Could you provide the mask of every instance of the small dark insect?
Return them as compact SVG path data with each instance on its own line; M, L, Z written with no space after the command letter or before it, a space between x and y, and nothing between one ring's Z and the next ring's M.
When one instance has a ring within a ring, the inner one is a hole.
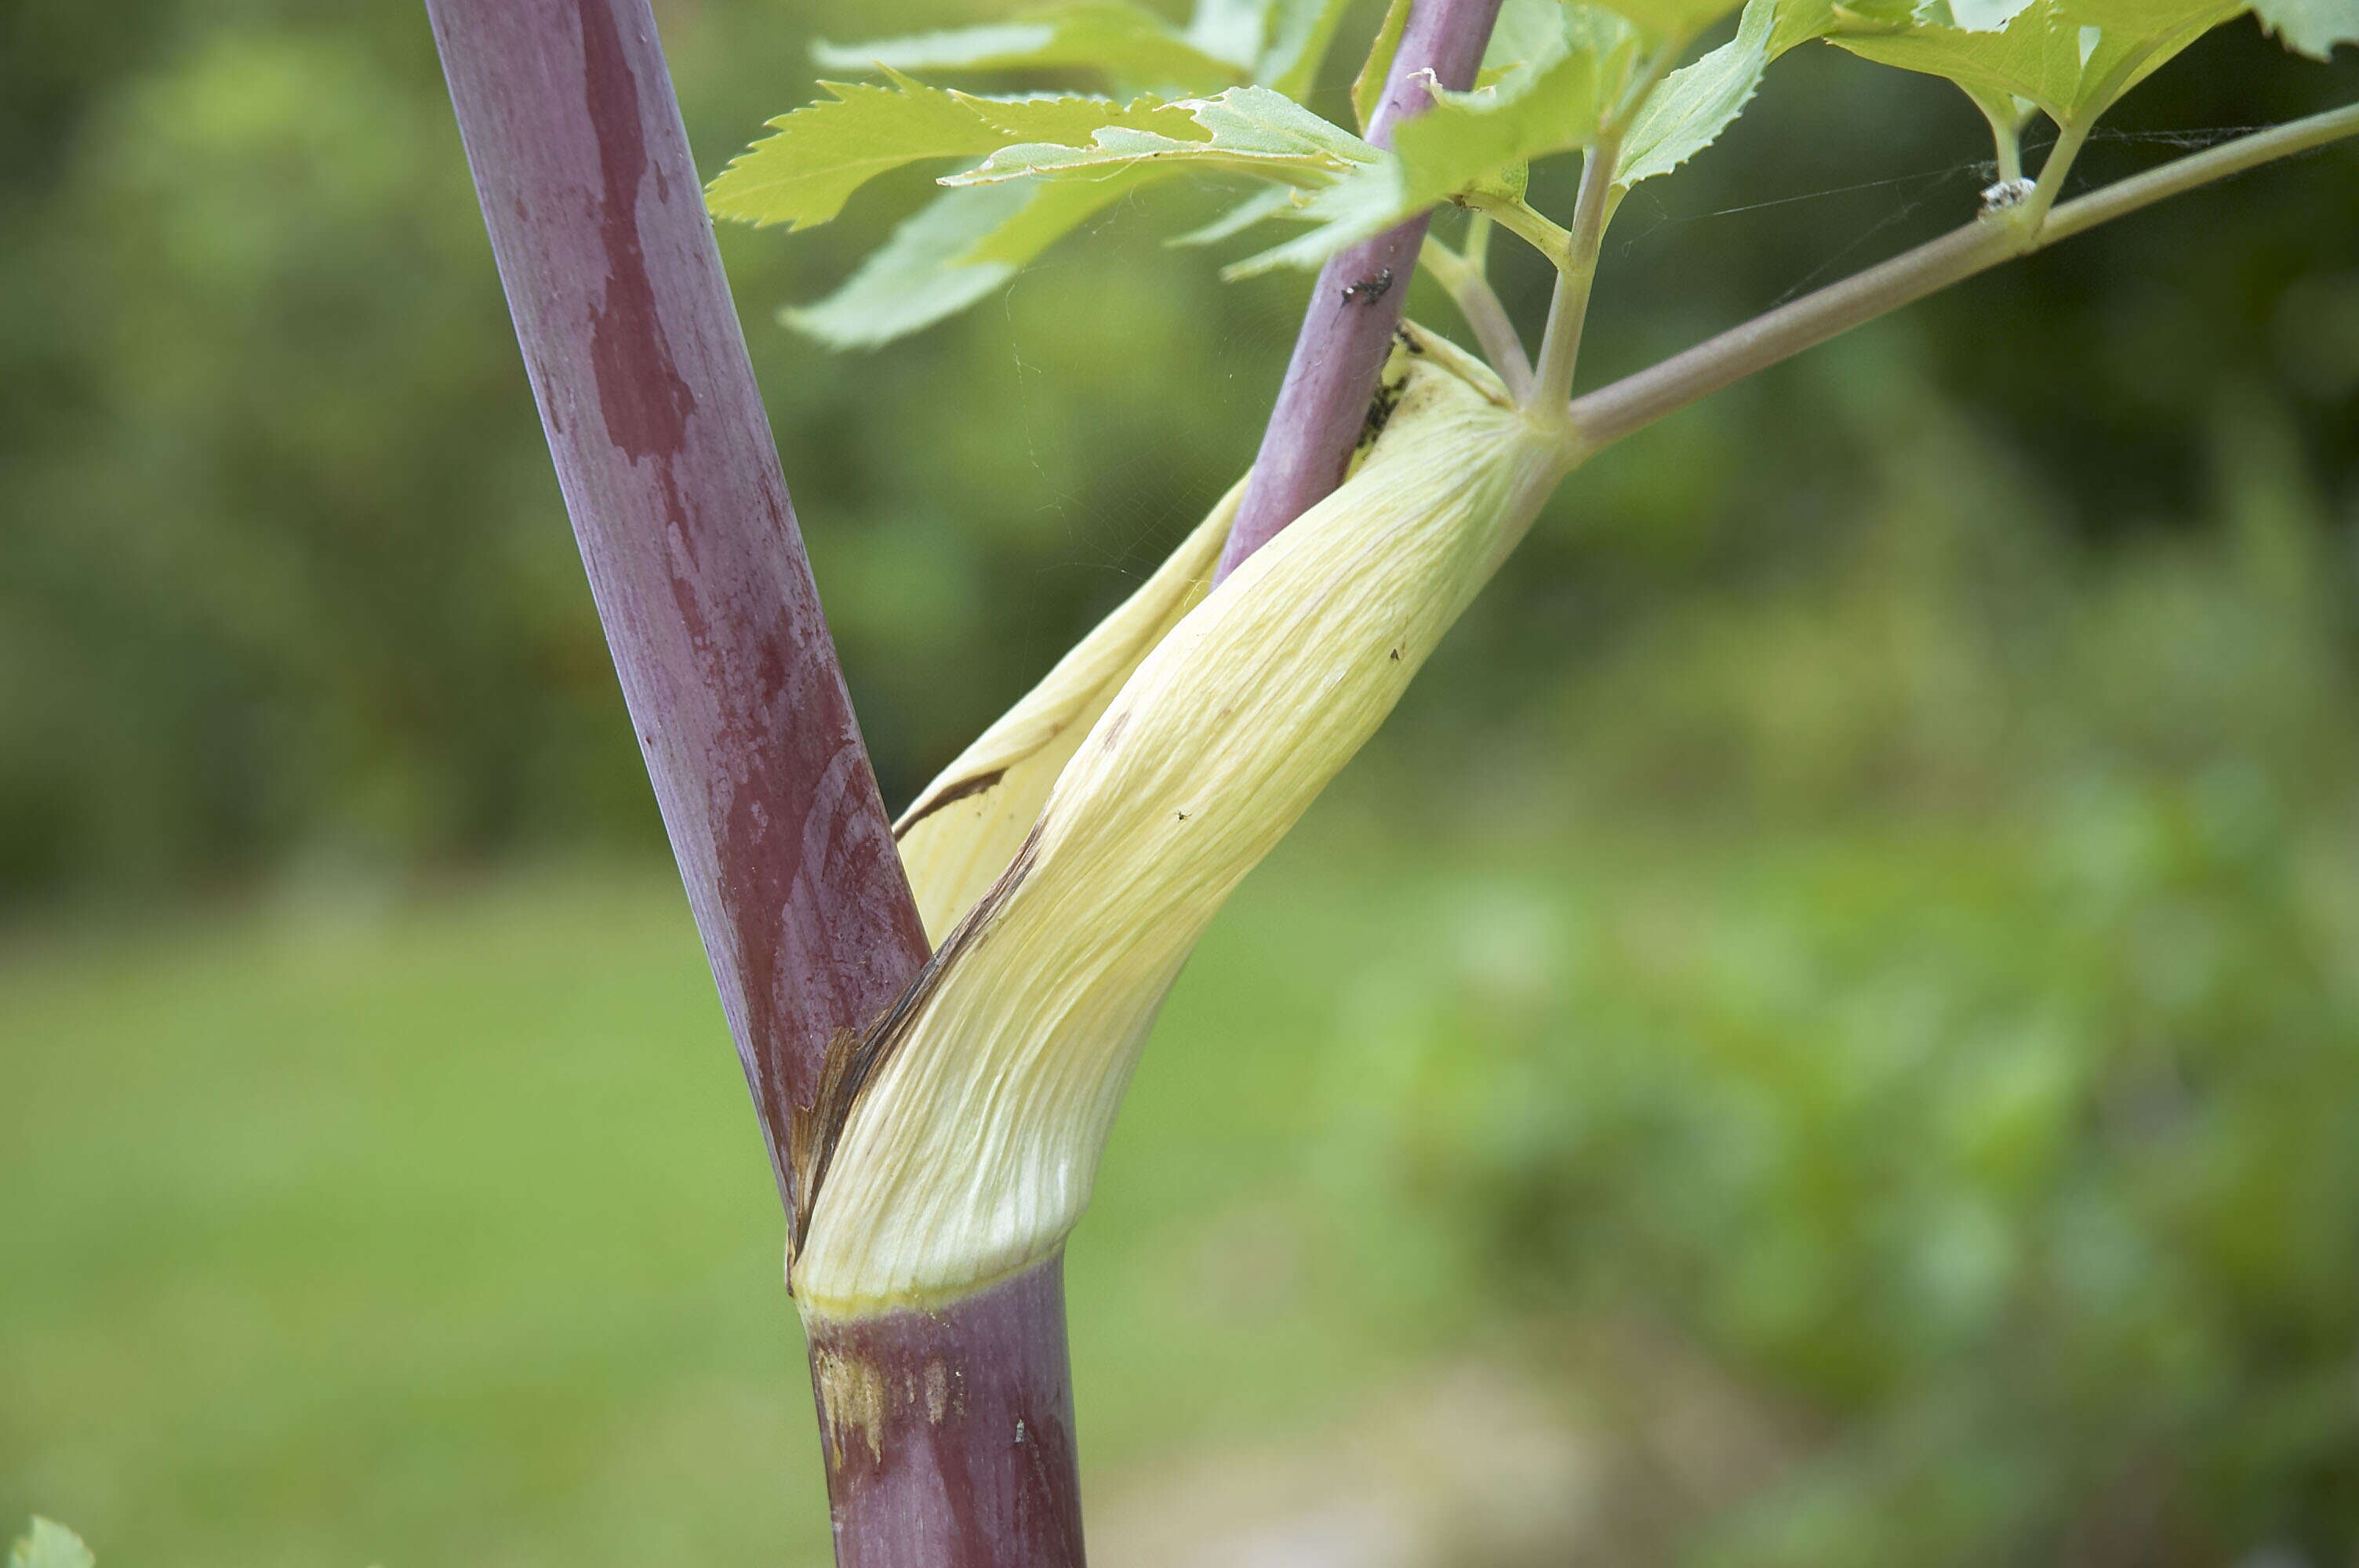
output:
M1357 301L1362 304L1372 305L1388 292L1394 282L1393 270L1387 267L1381 270L1375 277L1364 279L1346 286L1342 291L1342 303L1348 305Z
M1396 648L1390 651L1390 660L1393 662L1398 662L1400 658L1400 654L1399 649Z
M1380 380L1364 419L1362 432L1355 444L1355 452L1370 446L1382 432L1403 394L1405 379L1386 383Z

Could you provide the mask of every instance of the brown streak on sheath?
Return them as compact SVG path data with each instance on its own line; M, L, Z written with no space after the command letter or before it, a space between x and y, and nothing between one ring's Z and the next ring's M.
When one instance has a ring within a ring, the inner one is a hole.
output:
M1361 433L1353 449L1353 457L1356 460L1373 448L1400 405L1408 389L1408 371L1404 365L1396 374L1380 374L1364 416ZM1395 333L1397 342L1414 345L1416 339L1405 326Z
M853 1107L877 1071L903 1044L959 957L983 940L1000 909L1032 871L1043 827L1037 821L1005 871L962 920L885 1014L856 1039L849 1030L839 1031L830 1041L818 1094L809 1110L793 1110L789 1141L796 1179L797 1202L789 1227L788 1265L790 1292L793 1266L808 1236L818 1196Z
M922 806L893 830L897 842L926 817L956 802L987 791L996 785L1004 777L1006 770L1002 768L977 775L944 790Z

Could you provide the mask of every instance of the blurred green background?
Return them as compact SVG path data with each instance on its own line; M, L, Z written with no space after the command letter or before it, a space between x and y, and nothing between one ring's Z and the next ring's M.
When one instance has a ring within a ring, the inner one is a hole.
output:
M2345 147L2207 190L1950 292L1649 429L1578 473L1371 750L1236 899L1174 993L1072 1253L1074 1332L1095 1554L1105 1564L2359 1563L2359 157ZM826 1525L769 1182L560 512L422 18L410 5L19 0L0 19L0 1523L38 1509L81 1528L110 1564L820 1563ZM1205 210L1181 195L1124 205L963 319L873 356L829 359L769 320L832 287L925 189L916 176L864 196L831 229L722 236L800 517L889 803L898 805L1139 577L1249 461L1306 284L1218 285L1203 256L1160 243ZM1986 138L1952 90L1813 48L1788 58L1723 144L1625 208L1609 242L1585 381L1619 373L1970 213ZM658 7L701 168L812 92L807 44L987 17L962 3L672 4ZM2083 162L2103 178L2210 133L2359 99L2359 60L2297 61L2240 22L2142 86ZM1503 256L1502 292L1536 326L1541 266ZM1412 311L1464 335L1423 285Z

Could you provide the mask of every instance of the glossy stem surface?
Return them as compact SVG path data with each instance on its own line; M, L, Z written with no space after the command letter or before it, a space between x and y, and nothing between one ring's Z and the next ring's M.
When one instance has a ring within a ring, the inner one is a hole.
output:
M929 951L821 612L647 0L427 0L429 15L546 437L625 700L785 1196L788 1110L812 1098L828 1036L883 1012Z
M790 1214L788 1110L812 1099L828 1038L886 1011L928 952L815 591L646 0L428 0L429 15L543 425L602 621ZM836 1549L844 1565L1079 1564L1080 1519L1060 1272L1053 1265L934 1316L816 1328L811 1369L828 1441Z
M1081 1568L1083 1541L1060 1254L995 1284L930 1311L907 1310L841 1321L805 1314L829 1480L837 1560L842 1568Z
M1357 442L1404 303L1430 215L1422 215L1332 257L1319 275L1248 483L1214 578L1223 578L1256 549L1340 485ZM1386 146L1392 123L1422 112L1430 103L1430 84L1463 91L1473 84L1501 0L1415 0L1368 132L1370 141Z

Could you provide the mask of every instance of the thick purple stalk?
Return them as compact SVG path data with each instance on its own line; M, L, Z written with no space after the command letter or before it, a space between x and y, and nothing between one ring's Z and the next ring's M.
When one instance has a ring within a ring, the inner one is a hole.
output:
M788 1108L812 1101L828 1037L881 1014L928 953L818 600L646 0L427 0L461 131L547 438L622 687L784 1194Z
M1215 573L1218 579L1340 484L1363 427L1403 305L1430 215L1422 215L1331 258L1319 276L1248 484ZM1472 86L1501 0L1415 0L1368 133L1371 141L1386 146L1391 124L1420 113L1430 103L1430 84L1462 91Z
M935 1311L903 1310L848 1321L806 1314L840 1568L1082 1568L1083 1544L1061 1279L1061 1254Z
M612 654L790 1215L789 1112L811 1105L830 1036L882 1015L928 952L822 617L646 0L427 0L459 124L555 466ZM1079 1505L1060 1272L1051 1266L933 1314L813 1327L813 1380L826 1423L838 1550L844 1564L1079 1564Z

